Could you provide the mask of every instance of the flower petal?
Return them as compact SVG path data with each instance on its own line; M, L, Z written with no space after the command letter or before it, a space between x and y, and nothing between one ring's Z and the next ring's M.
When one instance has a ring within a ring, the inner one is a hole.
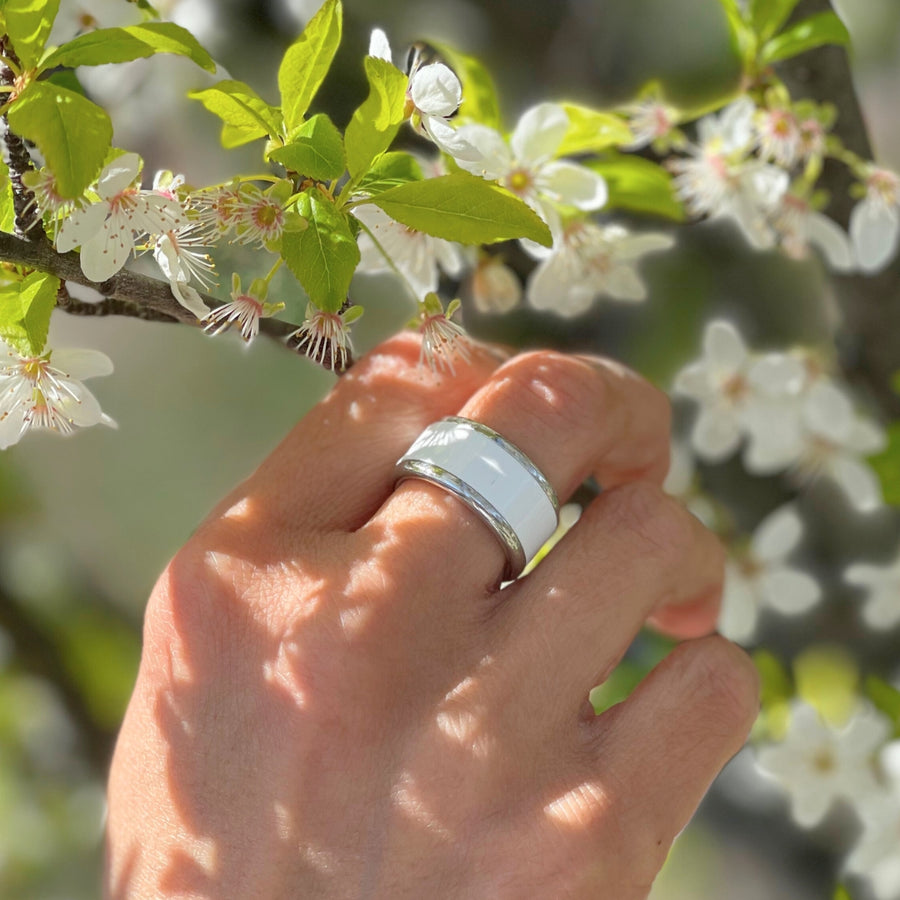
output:
M703 342L705 357L713 367L721 372L735 373L742 368L748 357L747 349L740 334L732 324L723 320L714 320L708 324L704 333Z
M369 46L368 55L374 57L393 63L392 52L386 33L381 28L374 28L371 33Z
M114 227L115 223L114 218L106 220L97 234L82 245L80 258L82 270L89 280L100 283L108 279L123 267L134 247L133 239L130 232L127 233Z
M730 640L745 643L751 641L757 630L758 610L753 586L730 565L726 568L726 576L717 628L721 634Z
M829 217L814 211L810 211L805 218L806 237L809 244L818 248L824 256L830 267L836 271L843 272L851 271L855 267L855 263L849 235L835 222Z
M691 443L698 456L708 462L719 462L730 456L737 448L741 439L741 434L736 416L730 409L715 407L702 409L692 430Z
M604 280L604 291L610 296L618 300L628 302L640 302L646 299L647 295L646 286L634 268L625 264L621 264L614 267L606 276Z
M462 89L459 79L447 66L440 62L420 67L410 79L409 88L410 95L416 108L428 116L448 117L458 110L462 97Z
M431 133L438 144L449 153L460 166L471 173L490 180L498 180L512 169L512 155L509 147L501 135L493 129L479 124L464 125L455 130L445 125L446 130L436 128L438 123L431 122Z
M539 164L551 158L562 143L569 126L569 116L560 105L553 103L542 103L530 108L521 116L511 137L510 142L515 159L522 164L531 165Z
M604 206L608 198L608 189L604 178L584 166L564 161L559 161L545 164L540 171L538 190L547 195L555 202L576 207L583 210L596 210Z
M803 522L793 505L788 504L780 507L768 515L756 529L752 541L753 554L760 560L767 563L781 561L789 555L801 539L803 532Z
M82 380L87 378L113 374L113 361L105 354L99 351L91 349L67 348L59 348L51 352L50 360L53 368L61 371L71 378Z
M850 234L858 263L862 271L871 274L882 270L890 261L895 254L900 233L900 212L894 207L888 207L879 202L866 197L854 207L850 217Z
M67 218L63 222L56 236L56 247L59 253L66 253L83 244L98 234L109 213L109 204L101 202L76 210Z
M800 615L810 610L820 600L822 592L819 584L808 574L786 567L782 567L763 573L760 582L760 593L766 604L784 615Z
M831 458L827 472L843 491L856 510L863 513L872 512L883 507L883 498L880 480L874 471L863 461L848 454L838 454Z
M97 184L97 192L105 200L109 200L133 184L137 178L141 167L141 157L135 153L125 153L113 160L103 169Z

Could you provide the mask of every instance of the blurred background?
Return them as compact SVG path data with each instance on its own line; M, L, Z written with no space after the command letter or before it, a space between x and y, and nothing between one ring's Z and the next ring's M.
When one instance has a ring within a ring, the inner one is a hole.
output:
M157 575L213 504L260 461L298 418L330 387L333 377L264 338L248 348L230 334L214 340L193 329L133 321L70 318L59 312L52 325L51 346L96 347L114 359L116 376L90 384L119 430L93 428L68 440L32 434L0 457L0 900L85 900L99 896L103 787L111 750L137 668L143 607ZM372 26L385 28L396 50L422 36L450 43L485 60L495 75L509 127L533 101L566 98L606 108L629 100L648 79L660 78L672 100L688 107L720 94L739 77L718 0L378 0L345 0L345 40L316 106L342 125L366 93L362 64ZM752 252L732 231L703 226L678 229L679 250L652 258L642 269L651 288L647 304L624 308L601 300L587 317L570 321L520 310L500 319L464 310L474 334L519 346L550 345L613 354L666 387L677 369L697 355L703 322L713 315L729 315L757 348L802 342L828 348L840 325L820 266ZM789 823L783 798L762 789L739 758L713 790L696 820L682 836L653 894L653 900L826 900L838 871L834 852L854 827L838 815L816 832L800 833ZM148 173L168 167L202 186L260 167L258 146L227 152L218 145L218 122L183 95L210 80L180 59L164 57L84 74L84 86L112 114L118 145L142 153ZM275 101L277 62L319 0L171 0L157 5L196 34L226 71ZM837 6L853 36L854 76L879 163L900 170L900 4L893 0L842 0ZM836 585L841 565L855 553L886 559L896 548L895 532L877 515L835 539L828 527L842 509L828 496L804 501L807 518L816 521L806 563ZM844 588L834 587L833 606L813 622L778 622L760 639L789 653L811 637L846 639L890 678L896 659L896 636L862 633L857 618L840 613ZM401 326L412 310L397 308L390 279L358 276L353 289L368 311L354 334L361 352ZM704 474L734 501L741 525L749 530L780 498L779 483L745 478L729 463ZM266 274L252 252L233 248L218 256L222 297L227 295L231 267L249 279ZM134 12L124 0L62 0L63 11L80 5L105 25L131 21ZM286 316L299 323L303 309L295 288L287 277L269 295L288 304Z

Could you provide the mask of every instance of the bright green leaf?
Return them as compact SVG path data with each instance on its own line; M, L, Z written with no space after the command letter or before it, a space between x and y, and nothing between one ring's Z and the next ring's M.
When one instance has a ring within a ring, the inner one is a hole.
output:
M750 68L753 64L756 51L756 35L745 19L738 0L719 0L724 11L733 48L741 60L745 70Z
M549 247L553 242L549 229L533 210L511 193L495 184L467 173L458 173L400 185L374 197L372 202L397 221L411 228L433 236L465 244L487 244L510 239L527 238Z
M132 26L97 29L81 35L58 48L41 61L41 68L91 66L126 62L160 53L169 53L187 57L207 71L214 72L216 68L215 62L189 31L173 23L167 22L151 22Z
M751 0L750 9L750 16L753 27L762 41L766 41L779 31L786 22L800 0Z
M318 89L326 76L341 39L342 31L342 6L340 0L325 0L322 6L309 22L303 32L287 50L281 63L278 74L278 83L281 94L284 119L288 133L300 125Z
M624 120L618 115L593 109L572 103L561 104L569 117L569 127L561 145L556 152L561 156L582 153L593 153L617 145L627 144L634 140L633 134Z
M6 163L0 157L0 231L8 233L15 233L15 213L12 190L12 185L10 180Z
M444 58L460 80L462 87L463 104L460 109L460 115L466 119L470 119L499 131L503 128L497 91L493 79L488 71L478 59L463 53L447 45L435 43L436 48Z
M850 35L845 25L834 12L829 11L817 14L797 24L773 38L763 46L760 56L762 64L770 64L793 57L820 46L829 44L846 45L850 43Z
M794 674L798 696L818 711L827 721L839 726L846 722L858 701L859 671L856 661L845 648L838 646L815 646L800 653L794 660Z
M17 56L26 70L34 67L42 54L59 9L59 0L17 0L17 2L5 5L3 10L6 23L6 30Z
M8 117L11 130L37 145L56 179L59 194L67 199L79 197L100 172L111 144L113 130L109 117L105 111L82 95L44 82L31 82L9 109Z
M895 738L900 737L900 691L884 680L873 675L869 675L865 680L863 691L876 707L889 718L893 726Z
M851 893L845 885L838 884L835 889L834 893L831 900L853 900Z
M36 356L43 352L47 337L51 313L56 304L60 280L54 276L41 272L34 272L20 282L0 286L0 338L26 356Z
M676 221L683 221L685 217L684 209L673 192L671 175L666 169L651 161L640 157L628 155L616 155L611 157L587 162L588 167L604 177L609 189L608 207L661 216Z
M762 649L758 649L751 655L760 677L760 704L765 709L771 705L789 700L795 694L790 673L777 657L769 651Z
M228 147L234 147L267 136L274 136L279 133L281 125L281 111L267 104L248 84L235 80L224 80L208 88L190 91L188 96L201 102L206 109L220 118L229 129L227 142L224 127L222 134L222 144Z
M889 425L887 431L888 441L887 446L882 452L868 460L879 477L881 481L885 502L895 506L900 506L900 421L895 421Z
M308 227L301 232L286 232L282 239L281 254L313 303L319 308L328 312L337 312L346 300L351 280L360 259L360 253L348 214L336 208L333 201L315 187L299 195L296 211L308 221Z
M372 195L380 193L405 183L422 180L423 174L420 164L411 154L401 151L394 151L383 154L360 181L357 186L357 190Z
M370 89L368 97L356 111L346 129L345 142L350 179L355 179L367 171L378 157L388 149L404 119L404 111L408 78L388 61L373 57L365 57L365 67Z
M325 113L311 118L298 129L289 143L272 151L268 157L282 164L289 171L304 175L320 181L327 181L338 178L344 173L346 166L343 143L340 133Z

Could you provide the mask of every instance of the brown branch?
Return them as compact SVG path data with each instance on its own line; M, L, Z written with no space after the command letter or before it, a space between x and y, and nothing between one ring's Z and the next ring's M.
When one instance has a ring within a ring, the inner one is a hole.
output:
M833 279L839 304L844 316L844 325L837 337L843 368L849 378L864 387L878 403L883 413L893 419L900 418L900 398L890 388L890 378L900 367L900 256L883 272L873 276L837 276ZM777 68L779 73L794 98L806 97L821 103L830 102L837 106L838 118L834 131L847 148L866 159L874 157L864 118L853 84L848 55L842 47L826 46L793 58ZM821 183L832 195L827 212L846 229L855 200L849 195L849 188L854 179L846 166L830 160L826 165ZM791 21L796 21L832 9L829 0L801 0Z

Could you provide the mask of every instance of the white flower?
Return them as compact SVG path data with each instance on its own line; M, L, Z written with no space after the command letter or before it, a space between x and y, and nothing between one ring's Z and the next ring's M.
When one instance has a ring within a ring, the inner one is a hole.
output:
M82 383L83 379L112 373L112 363L103 353L92 350L59 349L49 351L39 356L24 356L0 341L0 450L14 444L31 428L45 428L68 434L76 429L102 423L113 426L113 421L102 412L96 398Z
M522 286L518 275L497 256L483 255L477 262L471 278L470 289L473 303L480 312L489 313L505 313L518 306L522 296Z
M240 276L233 272L231 298L230 302L218 307L206 315L204 329L207 333L218 334L226 330L233 325L237 325L244 340L249 341L258 334L260 319L272 316L284 308L284 303L268 303L265 299L267 288L265 281L260 279L255 280L247 292L242 292Z
M796 118L791 110L778 107L762 110L756 114L755 121L759 142L759 154L761 158L772 161L781 168L790 169L799 161L801 149L801 132Z
M872 167L866 178L866 195L852 210L850 220L850 233L860 267L866 273L875 273L882 270L893 258L900 242L900 175L890 170Z
M208 254L204 252L208 244L208 233L202 225L195 221L181 228L169 231L157 238L154 245L153 256L169 283L173 295L179 303L195 315L198 319L202 319L209 313L209 309L202 300L198 292L189 283L193 278L204 287L208 288L215 273L214 265Z
M767 746L758 751L757 762L759 769L782 784L790 795L792 817L803 828L812 828L822 821L836 799L843 798L858 805L879 792L873 764L875 754L888 738L890 729L886 718L868 706L859 705L845 725L839 729L825 722L813 708L797 701L792 708L787 734L781 743Z
M605 205L608 195L606 183L600 175L581 165L554 159L569 127L569 118L563 107L552 103L542 103L527 110L519 120L508 142L498 131L480 124L464 125L454 131L448 125L437 142L465 170L489 180L498 182L530 205L550 224L557 219L557 205L570 206L587 211L596 210Z
M429 293L419 305L418 327L422 338L420 350L419 367L426 363L432 374L445 369L455 375L454 358L459 357L467 363L471 360L473 347L472 343L462 326L452 321L452 317L460 307L460 300L454 300L449 303L445 311L439 298L433 293Z
M73 39L76 35L102 27L111 27L136 24L140 21L140 13L135 4L124 3L119 0L64 0L60 5L47 45L54 46Z
M153 191L142 191L135 185L140 173L141 159L135 153L126 153L108 164L102 171L95 188L101 200L75 210L63 223L57 235L57 249L63 253L81 245L81 267L86 277L95 282L103 282L120 270L134 250L136 237L146 234L155 235L176 229L187 223L187 218L179 202Z
M329 313L309 304L307 308L306 319L299 329L287 337L288 345L318 364L337 373L345 371L352 356L353 348L350 334L349 325L363 314L362 307L353 306L342 313Z
M773 213L772 224L779 235L782 249L792 258L801 259L808 257L811 246L819 248L832 270L849 273L854 267L855 263L849 236L837 223L827 216L813 209L805 199L789 192L784 194L778 207Z
M813 607L821 597L820 587L812 577L788 565L786 561L801 539L803 531L802 521L794 508L788 505L779 508L765 518L756 529L749 546L745 551L732 553L726 565L726 577L718 628L723 635L733 641L747 642L755 636L759 612L767 607L786 615L800 615Z
M719 116L709 115L697 123L699 144L689 148L692 158L670 160L668 166L676 174L672 184L692 215L733 219L751 244L758 249L773 247L775 235L768 221L769 214L776 207L789 185L789 176L783 169L748 157L755 141L753 126L755 107L749 98L744 97L725 108Z
M663 487L666 493L680 500L692 514L712 530L716 519L716 511L709 499L698 486L695 469L694 457L689 448L680 441L672 441L670 449L670 465Z
M646 288L636 269L637 262L646 254L669 249L676 243L671 236L660 233L632 234L619 225L600 226L585 220L575 220L561 230L554 228L553 248L545 248L531 242L523 243L526 250L541 261L529 278L527 292L529 303L537 309L553 311L564 316L574 316L585 312L598 296L605 295L619 301L634 302L646 299Z
M433 133L444 134L450 127L446 122L459 108L462 101L462 86L456 74L444 64L439 62L424 64L417 60L410 71L407 92L408 113L416 117L425 133L438 143L439 138ZM371 32L369 55L392 63L392 54L387 35L377 27Z
M677 125L680 117L679 111L657 97L647 97L621 108L628 117L628 124L635 139L622 149L633 151L651 145L664 144Z
M364 273L378 273L396 270L409 284L416 299L420 300L428 293L437 289L441 270L455 279L462 273L464 262L463 254L456 244L415 231L390 218L385 212L372 204L356 206L352 212L365 226L357 238L362 258L357 270Z
M75 209L81 205L80 201L62 197L59 192L56 177L49 169L43 167L38 170L27 171L22 174L22 182L34 193L34 198L24 212L27 213L31 208L35 208L37 217L49 216L50 233L55 236L60 226L61 221Z
M844 578L848 583L863 588L865 592L865 604L862 615L865 622L874 629L885 630L893 628L900 624L900 551L893 562L883 566L861 563L852 564L844 571Z

